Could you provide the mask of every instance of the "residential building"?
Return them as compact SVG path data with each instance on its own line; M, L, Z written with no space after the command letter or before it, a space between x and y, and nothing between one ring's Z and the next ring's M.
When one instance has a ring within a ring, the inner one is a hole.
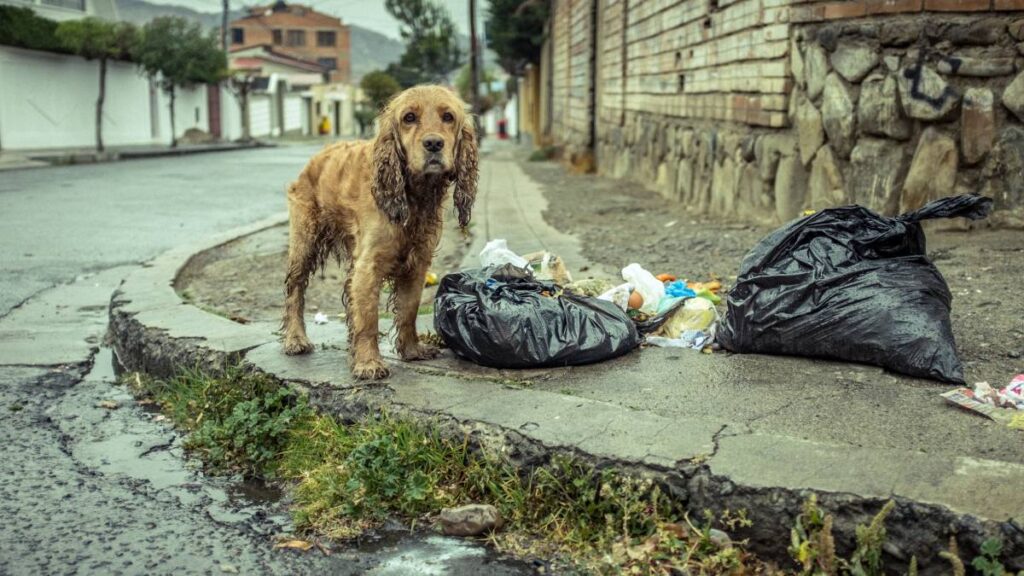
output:
M322 84L327 73L318 63L285 54L267 44L247 47L233 47L229 55L229 65L232 70L244 71L255 78L254 89L250 97L249 114L251 135L257 137L269 135L277 136L293 133L312 134L316 119L313 114L313 103L309 88Z
M32 8L38 14L43 17L59 21L76 19L90 16L110 20L118 20L116 0L0 0L0 5L7 5Z
M304 60L316 62L328 72L332 82L347 82L350 76L350 30L340 19L314 10L308 6L299 4L287 4L282 0L278 0L273 5L251 8L248 15L229 23L229 37L232 49L245 48L262 45L272 46L275 52Z

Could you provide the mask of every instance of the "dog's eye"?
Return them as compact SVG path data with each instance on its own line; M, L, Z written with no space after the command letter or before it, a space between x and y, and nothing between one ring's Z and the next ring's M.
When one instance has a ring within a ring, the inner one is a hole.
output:
M416 120L416 116L414 113L410 112L406 114L405 114L403 118L404 122L409 123L414 123Z
M446 123L450 123L454 122L454 115L450 112L445 112L442 116L442 120Z

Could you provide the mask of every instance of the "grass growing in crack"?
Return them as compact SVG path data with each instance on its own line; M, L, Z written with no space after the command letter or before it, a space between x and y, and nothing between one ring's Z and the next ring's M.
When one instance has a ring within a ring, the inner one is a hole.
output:
M806 502L792 530L790 551L795 563L791 572L768 567L744 551L743 543L723 545L711 528L734 529L751 526L743 512L707 513L697 524L650 479L594 467L567 457L554 457L545 465L524 472L498 454L471 447L468 437L443 436L436 427L382 415L350 426L311 410L305 399L265 376L235 369L216 379L193 371L168 380L126 377L139 392L152 397L175 424L189 432L185 444L213 470L279 479L289 488L297 527L311 534L347 539L382 524L388 517L398 517L414 524L427 521L444 507L473 503L494 504L506 521L506 529L487 538L502 551L545 556L563 555L596 572L637 574L699 573L703 574L778 573L870 576L883 574L884 521L895 505L889 501L870 523L856 528L856 548L847 559L838 555L832 532L833 518L822 510L813 497ZM1000 561L1001 545L988 540L971 566L986 576L1008 575ZM966 573L954 539L943 553L955 574ZM908 573L916 576L917 560L912 557Z
M384 415L348 426L310 409L305 400L262 375L232 369L223 377L212 378L193 372L166 381L134 377L125 379L156 400L173 422L190 433L185 444L213 469L282 480L290 488L296 526L311 533L338 538L352 538L396 515L413 523L424 521L444 507L485 502L501 510L507 529L489 537L493 544L506 551L547 555L564 554L603 571L617 572L627 565L632 572L651 573L654 566L729 567L750 560L737 549L721 549L710 542L710 521L699 529L688 522L683 512L650 480L623 475L609 469L599 470L570 458L555 458L546 465L524 473L500 456L472 448L467 438L446 437L430 426Z
M882 574L882 560L883 546L886 537L885 520L896 504L891 500L885 504L868 525L860 525L856 527L856 548L848 560L837 556L833 533L833 517L825 513L817 504L816 497L812 496L804 503L802 512L797 518L791 533L790 555L801 565L800 574L807 576L821 574L846 574L870 576Z
M190 432L185 442L185 447L196 453L213 472L240 472L250 476L272 476L293 427L313 416L304 399L263 375L232 369L222 378L209 378L198 372L188 371L170 380L142 379L127 379L131 383L142 386L176 425Z

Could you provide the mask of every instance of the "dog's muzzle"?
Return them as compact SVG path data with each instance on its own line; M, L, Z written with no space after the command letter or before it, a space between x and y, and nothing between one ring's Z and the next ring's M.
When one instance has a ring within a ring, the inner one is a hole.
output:
M438 153L434 153L426 155L423 168L424 173L432 174L443 173L446 169L445 161L442 154Z

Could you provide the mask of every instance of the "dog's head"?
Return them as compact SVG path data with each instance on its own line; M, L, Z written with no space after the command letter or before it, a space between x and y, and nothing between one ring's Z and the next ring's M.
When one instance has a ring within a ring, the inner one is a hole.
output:
M477 144L473 118L465 111L466 105L454 92L442 86L418 86L403 91L390 101L378 118L379 131L374 144L375 177L372 188L378 206L394 223L404 223L409 215L409 200L406 193L416 193L415 186L407 190L408 185L427 180L456 183L454 200L459 213L460 226L464 227L468 224L477 184Z

